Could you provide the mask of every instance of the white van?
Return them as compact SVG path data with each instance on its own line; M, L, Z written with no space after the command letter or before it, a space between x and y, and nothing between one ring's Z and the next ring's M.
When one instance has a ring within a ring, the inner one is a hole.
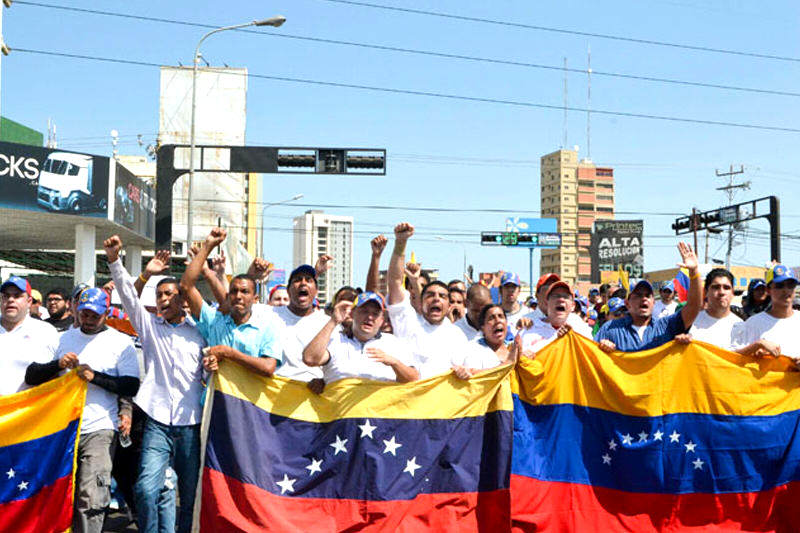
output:
M58 211L69 211L75 213L106 208L107 198L98 198L93 194L100 191L94 191L93 174L93 157L88 155L63 152L52 152L47 158L40 169L37 196L37 201L39 205Z

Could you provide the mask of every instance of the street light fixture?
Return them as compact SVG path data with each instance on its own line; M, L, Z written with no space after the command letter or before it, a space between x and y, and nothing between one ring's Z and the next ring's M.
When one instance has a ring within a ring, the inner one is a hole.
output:
M206 33L199 41L196 47L193 59L192 84L191 116L190 137L190 154L189 177L187 209L187 250L191 247L193 238L192 221L193 183L195 166L196 114L196 86L200 55L200 47L206 38L216 33L230 30L234 30L252 26L260 27L265 26L280 27L286 20L285 16L280 15L265 19L256 20L246 23L217 28Z
M467 259L466 246L462 243L458 241L441 236L437 236L433 237L437 240L449 242L461 245L463 250L463 270L461 275L458 279L463 279L464 275L466 275L467 271Z
M268 203L262 208L261 217L261 230L259 250L258 257L263 258L264 254L264 223L265 211L270 207L278 205L283 205L303 198L304 194L300 193L292 197L292 198L277 202ZM263 283L261 289L262 293L260 296L264 302L266 298L266 283Z

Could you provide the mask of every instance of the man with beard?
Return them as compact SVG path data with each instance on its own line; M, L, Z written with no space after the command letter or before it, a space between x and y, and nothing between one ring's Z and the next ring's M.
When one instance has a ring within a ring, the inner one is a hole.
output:
M480 315L485 306L492 303L490 290L485 286L481 284L474 284L467 290L466 301L466 314L454 323L465 335L468 341L472 341L481 336L480 319Z
M705 279L704 288L706 296L706 308L700 311L689 332L692 338L718 346L727 350L732 349L734 329L743 321L731 311L731 302L734 295L733 286L733 276L731 272L723 268L716 268L709 272Z
M32 362L47 363L53 359L59 340L58 332L52 325L35 319L29 315L30 297L31 288L26 279L11 275L0 287L0 355L0 396L12 394L30 388L25 382L26 369Z
M303 352L303 360L305 364L314 367L321 367L325 384L349 377L358 377L375 380L405 383L419 379L419 373L414 367L413 357L406 343L391 334L381 332L384 307L383 300L377 293L366 292L359 295L354 302L342 301L335 306L331 318L306 347ZM339 327L349 317L352 323L351 329Z
M139 367L134 345L128 336L106 326L105 322L110 308L110 298L103 289L91 287L82 291L76 310L80 323L79 328L70 329L62 335L53 361L47 364L32 363L27 370L25 379L29 385L38 385L54 378L62 372L75 368L78 376L89 383L82 415L77 453L77 466L73 523L73 530L82 533L100 533L111 496L111 471L116 442L116 428L118 417L118 401L120 396L134 396L139 388Z
M800 360L800 341L797 336L800 329L800 313L792 308L794 293L799 281L795 273L791 268L781 264L776 264L768 271L766 279L769 296L772 305L770 309L757 314L747 319L735 333L735 340L739 353L757 356L769 355L774 356L783 355L794 359L796 363Z
M691 327L702 306L702 289L697 258L691 247L685 243L679 243L678 247L682 260L680 267L689 270L690 285L687 303L681 310L671 315L660 318L653 318L654 299L652 286L647 280L642 280L633 285L625 300L629 314L625 317L610 321L603 325L597 333L596 338L602 350L609 352L616 350L628 352L644 350L660 346L687 332Z
M56 288L47 292L45 298L45 305L50 317L44 320L52 325L60 332L66 331L73 323L73 319L69 304L70 303L67 291L61 288Z
M234 276L230 283L229 290L225 299L216 310L206 303L195 284L201 273L211 251L226 239L226 230L219 228L213 228L198 252L194 257L181 278L180 285L181 293L188 303L192 314L197 322L197 327L209 346L205 351L203 364L207 371L217 371L219 361L226 359L234 361L251 371L264 376L272 376L281 363L282 357L276 330L272 324L259 323L252 319L252 307L257 298L255 280L245 274Z
M462 364L467 341L465 334L446 317L449 307L449 294L447 285L438 281L429 282L422 290L420 303L421 315L417 314L409 301L409 297L403 289L403 279L405 272L405 250L407 242L414 232L414 227L407 223L400 223L394 229L395 243L387 275L389 302L388 310L395 335L410 342L417 361L417 366L423 379L435 375L451 371L453 367Z

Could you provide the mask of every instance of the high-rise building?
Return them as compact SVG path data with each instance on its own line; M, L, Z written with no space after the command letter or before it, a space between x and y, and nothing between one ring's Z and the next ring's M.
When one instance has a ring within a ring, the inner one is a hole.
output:
M591 276L591 265L590 250L592 226L595 220L614 219L614 186L613 169L608 167L598 167L589 160L579 161L577 150L559 150L541 157L541 217L546 218L557 218L558 230L562 235L562 247L554 250L541 250L540 274L555 273L570 284L582 289L589 287Z
M321 304L331 301L336 291L343 286L352 285L353 273L353 217L327 214L320 210L308 210L303 215L293 218L294 231L293 268L303 264L314 265L319 257L326 254L334 258L331 268L318 279L318 298Z

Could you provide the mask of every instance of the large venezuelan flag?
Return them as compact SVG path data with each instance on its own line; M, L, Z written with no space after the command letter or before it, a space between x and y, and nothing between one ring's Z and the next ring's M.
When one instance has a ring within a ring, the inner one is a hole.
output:
M312 395L304 384L277 377L266 380L226 361L217 375L203 478L201 528L205 532L255 531L507 531L510 525L509 481L512 422L509 367L501 367L464 382L450 375L404 385L349 379L328 384L323 395Z
M542 350L535 360L521 360L514 384L514 443L511 482L512 494L512 521L515 531L677 531L681 530L749 531L798 531L800 520L800 374L782 360L756 361L696 341L685 347L673 343L645 352L604 354L591 341L571 333Z
M30 532L40 533L65 531L72 525L73 489L78 434L87 386L73 371L64 376L29 390L6 396L0 396L0 531L17 533Z

